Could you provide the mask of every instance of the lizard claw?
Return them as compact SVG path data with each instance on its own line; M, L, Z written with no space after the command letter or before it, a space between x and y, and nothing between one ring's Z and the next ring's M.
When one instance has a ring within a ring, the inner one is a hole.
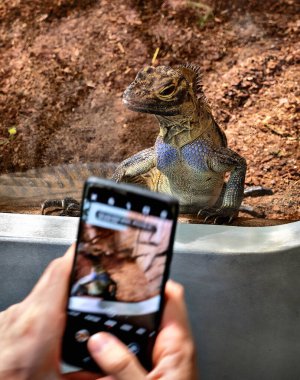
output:
M205 217L209 216L206 214L209 214L209 210L211 210L211 208L209 207L205 207L203 208L202 208L198 211L197 216L199 219L199 216L207 216Z
M233 208L225 207L217 208L213 208L205 207L198 212L197 217L201 216L205 217L204 219L204 223L208 223L212 218L213 220L213 224L230 224L232 221L237 215L237 210Z
M232 216L226 215L227 216L220 215L215 217L213 224L218 225L216 224L231 224L231 223L235 216L235 214L231 215ZM220 220L220 223L219 222Z
M222 219L222 217L220 216L216 216L214 220L213 224L216 225L218 224L218 220Z
M49 214L45 210L52 209L49 213L52 213L55 211L60 210L59 215L60 216L80 216L80 203L76 200L72 198L68 197L67 197L63 199L50 199L43 202L41 206L41 211L43 215Z
M197 217L203 217L204 219L203 223L208 223L209 221L209 219L213 218L216 214L216 209L214 208L209 207L205 207L201 209L200 209L198 213L197 212Z
M207 223L212 216L213 215L207 215L204 219L204 223Z

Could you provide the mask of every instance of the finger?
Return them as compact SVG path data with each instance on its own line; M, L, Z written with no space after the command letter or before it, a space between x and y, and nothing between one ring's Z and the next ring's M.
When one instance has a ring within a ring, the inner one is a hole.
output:
M161 325L162 329L167 326L174 323L181 326L182 330L190 334L190 328L187 310L186 308L184 296L184 289L182 285L172 280L168 280L166 284L165 291L165 303Z
M184 290L183 286L173 281L169 280L166 285L165 292L165 305L161 324L161 328L156 340L153 353L153 361L156 366L162 359L166 360L170 360L175 357L178 353L183 352L191 357L191 352L194 351L194 346L184 299Z
M127 347L111 334L101 332L94 335L88 340L88 347L93 358L103 371L109 375L112 375L115 380L144 380L146 375L145 371L138 361L136 357L129 351Z
M161 331L160 332L157 338L153 354L154 368L148 376L149 380L160 378L166 380L171 380L175 379L180 380L194 380L197 378L196 359L195 347L191 337L187 337L186 333L180 325L170 324Z
M191 337L187 335L186 331L182 329L182 327L174 323L169 325L160 331L157 337L154 349L154 359L155 365L158 361L158 358L164 357L174 353L181 352L191 356L194 350L194 346L193 341Z

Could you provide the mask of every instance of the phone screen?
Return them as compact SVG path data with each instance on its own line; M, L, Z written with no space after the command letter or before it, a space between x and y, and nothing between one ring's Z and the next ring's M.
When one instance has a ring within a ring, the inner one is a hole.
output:
M68 363L95 371L100 370L90 357L87 347L88 337L99 331L106 331L115 335L125 343L147 369L151 369L151 354L162 311L164 285L167 279L171 257L176 217L176 207L172 204L131 191L112 188L91 185L86 187L83 203L75 258L71 281L67 312L68 316L63 346L63 359Z

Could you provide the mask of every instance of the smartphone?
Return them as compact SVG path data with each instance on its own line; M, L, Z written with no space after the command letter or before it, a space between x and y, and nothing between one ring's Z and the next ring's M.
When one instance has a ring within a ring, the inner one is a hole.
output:
M67 310L67 322L63 341L62 358L65 363L91 371L99 372L101 370L91 357L87 348L87 342L90 336L100 331L105 331L116 335L135 354L145 369L150 370L152 366L152 350L160 323L164 304L164 288L169 274L178 210L178 201L167 195L151 192L141 187L127 184L118 184L109 180L92 177L85 182L75 256L70 282Z

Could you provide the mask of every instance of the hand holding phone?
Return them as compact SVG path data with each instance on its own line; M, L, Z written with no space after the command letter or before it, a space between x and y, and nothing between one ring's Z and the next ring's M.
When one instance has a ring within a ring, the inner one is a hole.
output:
M195 347L193 341L192 334L190 330L187 312L184 300L184 294L183 287L179 284L170 280L166 283L165 296L166 300L159 332L155 343L153 352L154 366L153 370L148 374L133 355L121 342L116 340L113 336L102 333L92 336L89 341L88 346L92 355L95 360L107 374L121 380L132 380L159 379L194 380L198 378L196 366Z
M152 366L152 350L161 318L164 301L163 297L165 284L168 277L178 210L178 204L175 199L161 194L151 192L135 186L119 184L106 180L91 178L86 182L82 204L82 210L73 269L71 279L67 315L67 323L63 343L63 358L65 362L92 371L99 371L99 366L95 363L88 350L87 343L90 336L100 331L108 332L118 337L134 353L145 368L150 370Z
M21 302L0 313L0 328L1 332L0 349L0 378L11 379L20 378L34 380L47 379L93 379L98 375L80 372L61 374L59 368L59 355L64 326L67 289L74 253L73 245L64 256L53 261L48 267L30 294ZM103 345L100 351L97 342L98 334L90 339L89 344L94 346L92 354L96 362L109 374L120 380L156 379L160 377L179 380L197 380L197 374L195 359L195 349L189 326L183 294L183 288L178 284L168 280L165 288L166 302L160 327L153 351L154 368L148 375L132 356L133 354L119 341ZM130 361L130 365L124 367L124 357L126 362Z

